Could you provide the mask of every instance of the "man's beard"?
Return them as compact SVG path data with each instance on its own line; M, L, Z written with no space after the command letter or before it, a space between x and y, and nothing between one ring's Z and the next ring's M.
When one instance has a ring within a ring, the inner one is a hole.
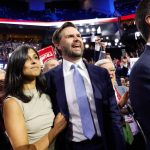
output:
M66 56L70 58L76 58L74 59L79 58L81 58L83 55L83 48L81 48L81 51L79 53L75 51L67 50L69 49L64 48L62 51L62 55L65 56Z

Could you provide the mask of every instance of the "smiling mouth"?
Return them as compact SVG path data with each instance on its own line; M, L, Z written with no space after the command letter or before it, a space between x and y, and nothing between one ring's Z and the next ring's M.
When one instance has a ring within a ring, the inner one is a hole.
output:
M30 69L39 69L39 67L33 67Z
M74 48L81 48L81 46L71 46Z

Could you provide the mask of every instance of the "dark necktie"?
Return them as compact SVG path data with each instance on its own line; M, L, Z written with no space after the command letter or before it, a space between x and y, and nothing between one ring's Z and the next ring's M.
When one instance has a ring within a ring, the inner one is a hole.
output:
M83 132L86 138L87 137L88 139L92 139L92 138L95 134L95 128L94 126L92 117L89 105L88 98L87 96L85 87L83 78L79 72L77 68L77 66L73 65L72 64L71 69L74 69L73 77L75 89L76 93L77 101L79 108L81 120Z

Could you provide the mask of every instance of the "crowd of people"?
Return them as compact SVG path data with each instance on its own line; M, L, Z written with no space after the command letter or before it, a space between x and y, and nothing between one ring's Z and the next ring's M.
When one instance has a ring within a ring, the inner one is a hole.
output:
M90 19L96 18L94 17L97 16L97 18L102 18L111 17L102 12L91 10L81 10L77 9L75 10L69 9L65 9L54 6L54 8L50 9L51 8L46 8L43 10L31 10L28 8L27 8L25 4L22 4L23 7L24 5L24 9L22 10L19 5L15 6L13 4L13 6L5 4L0 4L0 18L15 19L25 20L32 21L44 21L46 22L57 21L74 20L87 19L91 18ZM13 8L15 7L16 9Z
M113 60L109 54L102 55L100 50L98 55L102 57L96 57L97 60L90 63L83 58L84 48L83 40L80 33L76 27L72 22L66 22L53 33L52 40L55 47L62 52L62 60L52 59L47 60L41 67L40 58L36 49L32 46L22 44L14 50L8 60L6 71L0 70L0 97L1 99L0 134L3 140L0 140L0 147L4 150L62 150L138 150L150 150L149 125L149 66L150 24L150 0L142 0L137 8L136 23L139 30L142 34L146 42L145 50L132 68L129 63L130 59L127 54L121 57L121 61L115 59ZM103 47L103 43L100 43Z
M33 47L37 50L39 50L43 47L40 45L43 45L39 42L32 42L28 41L24 42L26 41L11 40L6 40L8 41L0 41L0 64L4 65L0 67L5 69L5 65L7 64L9 56L17 47L23 44L27 44Z

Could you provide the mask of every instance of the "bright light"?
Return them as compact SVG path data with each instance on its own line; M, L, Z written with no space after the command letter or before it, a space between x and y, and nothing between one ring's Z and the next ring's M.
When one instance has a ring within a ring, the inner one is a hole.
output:
M96 34L92 33L91 38L91 42L95 42L95 35Z
M89 44L85 44L85 48L89 48Z
M105 46L109 45L108 44L108 42L105 42Z
M116 38L115 41L115 43L118 43L119 41L120 40Z
M102 30L101 32L101 28L100 25L97 29L97 34L101 34Z
M107 35L106 40L109 40L109 37Z
M136 36L139 37L140 36L140 32L135 32Z
M139 38L141 34L140 32L135 32L135 38L136 40L139 39Z
M11 53L9 53L8 56L9 57L13 54Z
M7 69L7 64L5 64L4 69Z
M80 32L82 33L84 30L83 28L80 28L79 31Z
M91 30L93 32L97 31L96 30L94 26Z
M111 46L111 42L108 42L108 46Z
M87 33L91 31L90 30L88 27L86 30Z

